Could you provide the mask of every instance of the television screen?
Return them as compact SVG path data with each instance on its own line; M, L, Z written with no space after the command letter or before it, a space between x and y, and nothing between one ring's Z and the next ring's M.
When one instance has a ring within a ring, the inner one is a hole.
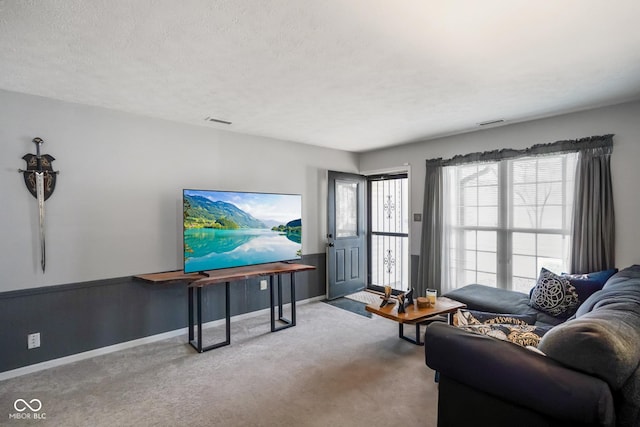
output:
M222 191L208 191L184 189L183 194L183 226L184 272L187 273L298 259L302 257L302 226L301 221L302 195Z

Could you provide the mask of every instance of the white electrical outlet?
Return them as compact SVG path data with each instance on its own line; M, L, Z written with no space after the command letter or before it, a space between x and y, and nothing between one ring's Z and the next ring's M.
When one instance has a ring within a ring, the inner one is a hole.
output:
M41 342L40 341L40 334L39 332L37 333L29 334L28 337L28 349L32 349L40 347Z
M260 283L260 290L267 290L268 285L267 280L261 280Z

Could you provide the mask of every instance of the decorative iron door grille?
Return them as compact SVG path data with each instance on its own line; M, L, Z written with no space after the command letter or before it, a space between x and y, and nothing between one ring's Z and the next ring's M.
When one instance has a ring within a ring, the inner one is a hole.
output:
M409 286L409 249L408 245L409 207L408 178L406 174L369 178L369 258L369 279L370 287L375 289L389 285L396 290L406 290Z

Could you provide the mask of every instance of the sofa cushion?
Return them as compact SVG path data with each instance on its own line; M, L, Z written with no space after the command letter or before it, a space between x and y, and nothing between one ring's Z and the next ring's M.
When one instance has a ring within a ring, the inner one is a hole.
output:
M478 284L471 284L466 286L452 290L443 296L465 303L469 309L486 312L536 315L537 311L528 306L529 298L527 294Z
M635 284L635 289L640 289L639 278L640 280L640 265L636 264L620 271L611 277L604 285L603 289L607 289L613 287L615 287L621 284L624 286L631 284L632 288Z
M593 294L583 302L575 313L575 317L577 318L598 308L625 300L640 301L640 265L634 265L620 271L612 276L605 284L602 290L598 291Z
M640 322L629 322L630 318L624 312L614 312L604 316L600 313L592 312L577 319L569 321L554 328L545 335L539 347L544 353L563 364L598 377L606 381L615 390L619 389L636 368L640 359L640 347L636 341L639 337L634 328L640 328ZM611 330L615 327L615 333Z
M578 305L578 295L575 289L565 276L557 275L542 267L538 280L531 293L530 303L532 307L545 312L551 315L566 318L573 314Z

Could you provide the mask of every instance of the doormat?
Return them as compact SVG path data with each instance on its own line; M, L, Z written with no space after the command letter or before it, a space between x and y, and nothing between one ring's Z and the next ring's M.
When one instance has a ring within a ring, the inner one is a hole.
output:
M381 294L371 292L367 291L361 291L353 294L347 295L344 297L346 298L357 301L367 304L380 304L381 300Z
M332 300L323 300L323 302L338 308L366 317L371 318L372 314L366 311L365 308L366 304L364 303L343 297Z

